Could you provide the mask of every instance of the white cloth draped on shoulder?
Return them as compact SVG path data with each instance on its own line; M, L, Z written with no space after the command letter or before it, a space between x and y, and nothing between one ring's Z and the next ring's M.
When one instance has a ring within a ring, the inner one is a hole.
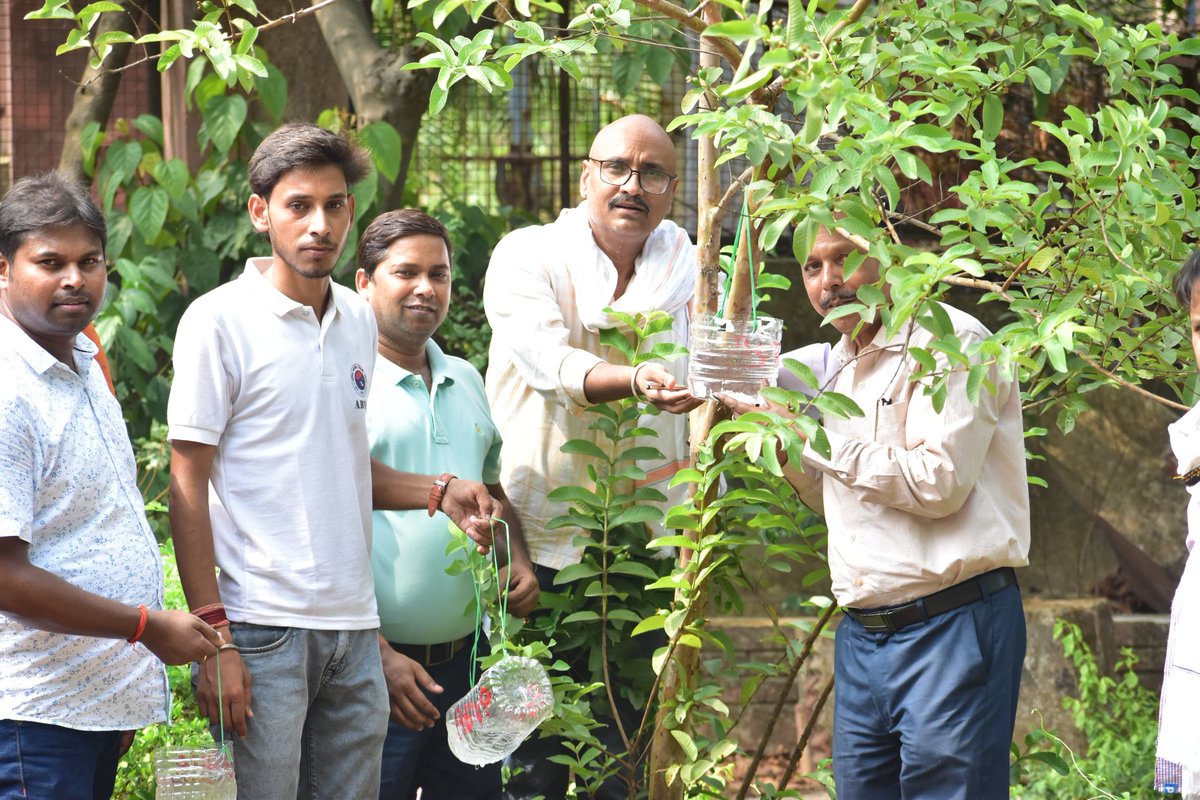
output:
M1160 706L1160 725L1157 753L1160 762L1155 774L1158 787L1179 780L1176 790L1188 798L1200 797L1200 726L1196 722L1196 711L1200 706L1200 559L1194 546L1200 531L1200 483L1187 487L1190 497L1187 511L1188 523L1187 545L1189 556L1172 604L1171 620ZM1183 475L1200 466L1200 407L1196 407L1169 427L1171 445L1178 462L1178 472Z

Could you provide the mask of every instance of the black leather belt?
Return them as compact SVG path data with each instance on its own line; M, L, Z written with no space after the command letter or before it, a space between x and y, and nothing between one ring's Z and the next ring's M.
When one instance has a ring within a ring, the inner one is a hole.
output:
M1017 583L1014 568L1005 567L992 570L922 598L897 606L878 609L862 609L846 608L845 612L871 632L893 632L976 601Z
M474 636L468 635L450 642L430 644L403 644L388 642L393 650L427 667L443 664L451 660L458 652L472 642Z

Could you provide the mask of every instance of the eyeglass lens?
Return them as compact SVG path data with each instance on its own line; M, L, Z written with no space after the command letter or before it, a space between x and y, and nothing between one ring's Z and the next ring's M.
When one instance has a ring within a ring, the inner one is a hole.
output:
M601 176L605 183L619 186L624 185L635 172L638 174L641 187L644 191L650 194L664 194L670 185L671 177L668 173L655 169L635 170L625 163L618 161L602 161L601 166Z

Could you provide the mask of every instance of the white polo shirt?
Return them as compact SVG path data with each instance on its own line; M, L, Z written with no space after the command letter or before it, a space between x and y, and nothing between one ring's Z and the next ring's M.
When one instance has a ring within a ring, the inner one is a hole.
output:
M177 330L174 352L175 375L168 406L169 438L217 446L210 486L210 511L221 598L230 619L257 624L331 630L360 630L378 627L370 561L371 483L366 417L368 385L376 359L377 331L372 309L352 291L335 283L324 318L272 287L262 275L270 259L250 259L242 275L193 302Z
M157 544L144 516L144 501L138 488L134 456L121 411L94 362L97 346L79 334L73 348L78 374L44 350L7 317L0 315L0 494L0 537L15 537L27 543L29 562L86 591L129 605L162 609L163 581ZM0 613L0 719L38 722L80 730L105 731L133 729L167 719L168 693L165 668L141 643L131 646L121 639L60 634L31 627L18 618Z

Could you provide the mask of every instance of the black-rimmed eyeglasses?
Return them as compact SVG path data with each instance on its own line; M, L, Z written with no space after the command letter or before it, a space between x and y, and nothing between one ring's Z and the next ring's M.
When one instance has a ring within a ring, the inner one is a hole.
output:
M633 174L638 175L639 184L644 192L651 195L661 195L666 193L677 176L658 169L634 169L622 161L597 159L589 156L587 160L599 163L599 173L601 181L609 185L618 186L624 186Z

